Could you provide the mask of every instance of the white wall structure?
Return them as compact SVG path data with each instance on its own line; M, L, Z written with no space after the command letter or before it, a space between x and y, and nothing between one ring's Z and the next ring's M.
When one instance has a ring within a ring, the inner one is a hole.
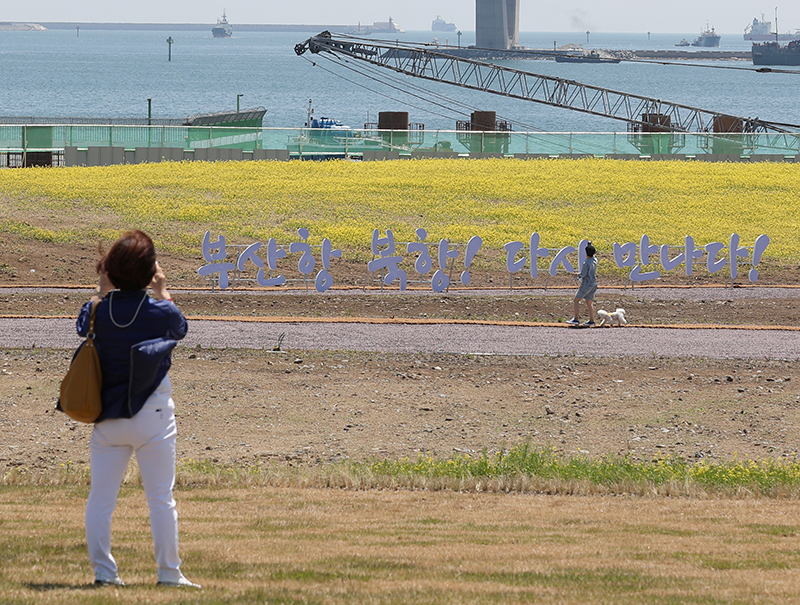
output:
M476 0L476 47L483 48L507 50L519 45L519 16L520 0Z

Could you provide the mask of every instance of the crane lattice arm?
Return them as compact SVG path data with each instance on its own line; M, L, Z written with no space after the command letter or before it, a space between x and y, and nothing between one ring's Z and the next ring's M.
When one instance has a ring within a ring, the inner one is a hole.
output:
M733 133L754 132L788 133L784 125L726 114L585 84L572 80L542 75L409 45L389 44L376 41L343 37L339 39L326 31L295 46L295 52L300 56L308 50L314 53L326 52L348 57L390 69L399 73L434 81L447 83L467 88L568 109L627 122L633 130L656 132L663 131Z

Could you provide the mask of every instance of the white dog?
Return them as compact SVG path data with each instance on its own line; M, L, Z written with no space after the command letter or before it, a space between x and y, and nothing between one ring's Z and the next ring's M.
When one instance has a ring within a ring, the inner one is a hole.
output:
M625 318L625 310L621 308L617 308L612 314L604 310L598 310L596 315L599 322L599 326L603 326L607 325L611 327L615 324L619 326L626 325L628 323Z

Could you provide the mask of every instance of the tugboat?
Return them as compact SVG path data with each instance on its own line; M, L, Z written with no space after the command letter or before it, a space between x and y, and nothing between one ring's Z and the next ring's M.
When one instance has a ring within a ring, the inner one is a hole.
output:
M436 19L433 19L431 29L433 31L446 32L452 32L457 30L456 25L450 22L446 22L440 15L437 15Z
M687 47L691 45L689 41L684 38L679 42L674 45L676 47Z
M720 37L715 31L714 27L709 28L708 24L706 24L706 29L701 34L701 35L692 42L691 46L696 47L703 47L707 48L714 47L719 47Z
M362 153L366 150L371 151L383 151L395 149L405 149L402 145L390 144L382 138L367 136L366 131L355 131L337 119L326 117L315 118L310 98L306 109L307 119L300 135L289 139L287 146L290 154L314 158L343 158L355 153Z
M223 16L217 19L217 24L211 30L213 37L218 38L228 38L232 36L232 28L228 22L226 16L225 10L223 10Z

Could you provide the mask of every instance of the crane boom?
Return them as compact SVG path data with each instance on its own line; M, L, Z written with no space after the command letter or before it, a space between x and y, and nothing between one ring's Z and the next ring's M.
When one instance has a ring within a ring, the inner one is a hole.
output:
M336 38L327 30L295 46L296 54L326 52L363 61L404 74L433 81L447 83L466 88L573 110L627 122L630 129L648 132L703 132L726 133L790 133L785 125L749 118L740 117L582 83L572 80L533 73L462 57L449 53L406 44L402 45L347 37Z

